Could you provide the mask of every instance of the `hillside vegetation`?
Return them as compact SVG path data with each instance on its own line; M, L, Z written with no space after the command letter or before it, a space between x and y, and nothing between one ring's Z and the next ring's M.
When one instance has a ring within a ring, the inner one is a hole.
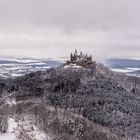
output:
M92 65L87 68L79 68L73 67L65 68L64 66L56 68L52 68L45 71L40 71L28 74L24 76L13 79L1 80L0 86L1 90L1 98L6 95L12 98L16 98L17 103L16 107L11 108L15 110L15 114L25 114L30 116L34 115L37 125L45 132L50 134L52 139L60 140L67 139L102 140L114 140L118 138L115 136L121 137L127 139L131 139L135 140L140 139L139 126L140 93L140 79L135 77L128 76L110 71L109 69L105 67L101 64L96 64L96 67ZM51 113L53 120L47 118L51 117L47 115Z

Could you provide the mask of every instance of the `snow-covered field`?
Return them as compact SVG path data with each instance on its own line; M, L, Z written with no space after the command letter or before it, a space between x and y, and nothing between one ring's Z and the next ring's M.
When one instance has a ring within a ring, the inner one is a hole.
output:
M12 58L0 58L0 77L12 77L19 76L35 71L41 70L45 70L52 67L56 67L61 65L64 61L65 60L60 59L56 60L58 59L41 59L25 58L20 59Z
M108 60L105 62L107 65L108 66L114 71L124 73L131 75L140 76L140 59L112 59Z
M112 69L112 71L114 71L124 73L133 72L133 70L127 69Z

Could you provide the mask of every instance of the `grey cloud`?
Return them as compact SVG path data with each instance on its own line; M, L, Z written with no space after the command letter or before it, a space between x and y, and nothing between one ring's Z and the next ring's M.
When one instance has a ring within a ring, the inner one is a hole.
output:
M134 28L140 24L139 15L140 10L139 7L140 3L139 0L133 0L135 1L129 0L95 0L50 0L39 0L41 1L35 0L26 0L22 1L16 0L1 0L0 3L0 14L1 20L0 18L0 23L9 25L10 23L13 24L19 23L22 24L33 24L37 26L41 25L40 26L48 24L50 25L71 28L102 28L103 30L107 30L111 28L124 28L127 26L133 28Z
M119 56L119 57L138 56L140 51L140 21L139 17L140 9L139 10L140 0L73 0L17 0L1 0L0 3L0 55L10 55L19 56L26 55L28 56L33 55L36 57L49 57L53 55L58 56L68 56L69 52L77 48L88 52L94 54L96 58L103 58Z

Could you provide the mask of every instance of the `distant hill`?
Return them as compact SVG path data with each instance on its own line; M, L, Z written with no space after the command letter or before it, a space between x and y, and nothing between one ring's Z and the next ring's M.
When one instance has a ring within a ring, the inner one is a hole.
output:
M108 59L110 60L106 60L105 63L114 71L116 71L126 73L131 75L140 76L140 60L128 59Z

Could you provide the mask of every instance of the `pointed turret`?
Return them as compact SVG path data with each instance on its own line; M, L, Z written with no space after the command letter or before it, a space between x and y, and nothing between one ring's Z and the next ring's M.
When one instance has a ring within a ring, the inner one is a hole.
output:
M70 61L73 61L73 54L71 53L70 57Z
M82 50L80 53L80 57L84 56L83 55Z
M88 54L86 53L85 57L88 58Z
M75 53L74 53L76 57L78 54L77 49L75 49Z
M92 60L92 56L90 54L89 59L91 62Z

